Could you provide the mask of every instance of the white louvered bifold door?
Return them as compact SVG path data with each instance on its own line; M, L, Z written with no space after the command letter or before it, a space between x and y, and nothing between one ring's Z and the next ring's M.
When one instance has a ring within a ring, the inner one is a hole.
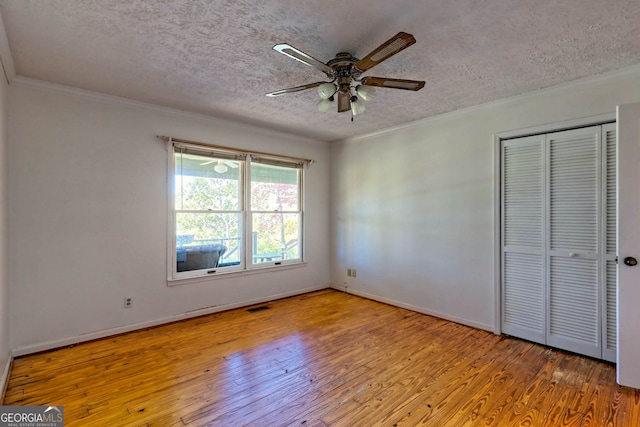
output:
M603 264L603 274L601 274L601 283L605 283L601 297L603 302L601 306L604 311L603 328L603 351L602 358L611 362L616 362L616 321L617 253L617 240L616 236L617 228L617 140L615 124L607 124L602 126L603 155L603 197L605 206L603 212L603 234L602 238L605 254Z
M616 361L617 269L617 140L615 123L502 141L501 173L502 299L502 331L507 334L594 357Z
M598 260L601 181L600 126L547 134L547 174L548 236L547 240L548 268L547 308L548 312L547 335L547 344L593 357L602 358L601 341L600 293Z
M541 343L545 343L545 277L544 232L545 226L544 143L545 139L544 135L504 141L502 147L502 269L502 329L504 333Z

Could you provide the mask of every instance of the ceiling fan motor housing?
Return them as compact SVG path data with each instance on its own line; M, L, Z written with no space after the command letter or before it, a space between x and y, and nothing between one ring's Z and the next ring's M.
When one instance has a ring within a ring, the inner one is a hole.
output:
M361 73L353 65L360 60L347 52L340 52L332 59L327 62L326 65L332 68L334 72L326 72L327 76L332 79L336 78L340 79L345 78L351 79L352 78L358 78ZM339 81L338 84L340 85L343 83Z

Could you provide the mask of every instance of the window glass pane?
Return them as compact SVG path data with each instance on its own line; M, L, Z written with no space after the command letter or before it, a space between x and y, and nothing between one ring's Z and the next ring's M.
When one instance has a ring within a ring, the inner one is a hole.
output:
M296 213L253 213L253 263L257 264L288 259L296 259L300 258L299 236L300 236L300 214Z
M221 159L190 154L184 154L177 152L175 156L175 210L240 210L240 162L235 160Z
M299 169L252 163L251 168L251 211L299 211Z
M187 271L236 265L240 264L241 248L241 233L240 229L242 221L240 213L178 213L176 215L176 233L177 271Z

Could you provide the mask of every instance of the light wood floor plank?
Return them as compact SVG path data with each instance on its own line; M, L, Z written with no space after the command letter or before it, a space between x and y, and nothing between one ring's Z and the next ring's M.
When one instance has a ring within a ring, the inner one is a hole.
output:
M64 405L67 426L298 426L303 427L354 426L584 426L640 427L640 391L617 386L613 365L516 339L493 334L332 290L324 290L268 303L265 310L250 312L245 307L15 359L3 405Z

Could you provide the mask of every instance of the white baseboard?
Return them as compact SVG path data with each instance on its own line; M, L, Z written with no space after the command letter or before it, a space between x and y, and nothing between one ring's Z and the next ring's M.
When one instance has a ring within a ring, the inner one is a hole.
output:
M208 307L149 321L89 333L78 336L31 345L20 347L13 350L13 356L16 357L49 350L116 335L169 323L214 313L285 298L306 293L330 288L329 284L315 287L311 287L294 291L282 293L232 304L225 304Z
M475 328L488 331L494 333L494 326L481 323L435 311L430 310L420 307L383 297L352 289L337 285L332 285L331 288L365 298L391 305L403 308L420 313L432 316L456 323Z
M0 375L0 404L3 403L9 376L14 356L10 350L9 352L7 361Z

